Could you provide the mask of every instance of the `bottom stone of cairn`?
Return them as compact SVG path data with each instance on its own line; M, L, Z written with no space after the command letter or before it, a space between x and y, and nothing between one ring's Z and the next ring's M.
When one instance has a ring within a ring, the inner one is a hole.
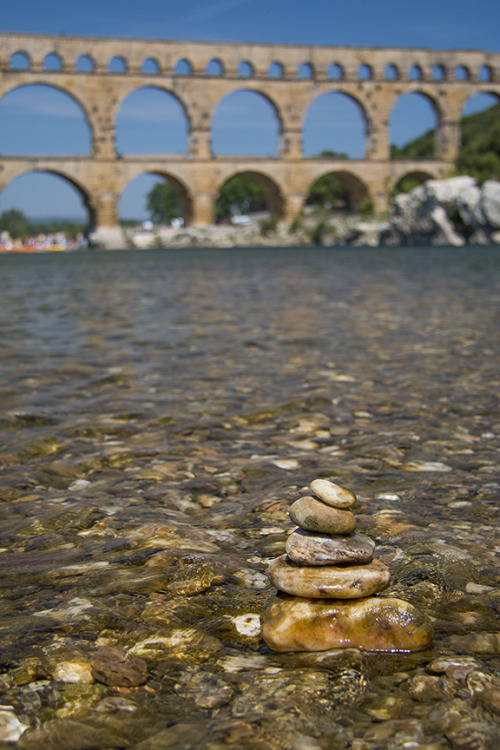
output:
M261 617L263 637L268 647L276 651L318 651L341 648L356 648L369 651L417 651L428 647L432 641L432 628L429 618L406 601L395 598L373 596L390 585L390 571L384 564L372 559L375 543L364 535L355 533L356 520L350 509L356 499L355 494L324 479L316 479L309 485L313 495L302 496L290 507L290 517L300 527L291 534L286 547L287 554L272 561L269 566L269 579L279 592L267 606Z

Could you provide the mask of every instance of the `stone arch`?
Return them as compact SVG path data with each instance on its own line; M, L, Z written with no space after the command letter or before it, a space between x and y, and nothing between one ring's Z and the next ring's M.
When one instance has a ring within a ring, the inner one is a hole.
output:
M75 70L78 72L85 72L89 73L94 72L95 68L95 62L93 58L89 55L85 54L79 56L75 63Z
M25 70L30 70L32 66L32 61L30 56L25 50L19 50L12 54L9 61L9 65L10 69Z
M464 65L459 65L455 68L454 75L454 79L457 81L466 81L470 80L470 71L468 67Z
M357 80L362 81L369 81L373 80L373 68L369 64L365 63L361 63L358 68L357 73Z
M47 54L44 58L43 63L43 71L61 71L63 67L62 59L61 59L60 55L55 52L52 52Z
M308 62L303 62L298 65L297 71L297 78L302 79L306 79L310 80L314 79L314 69L312 64Z
M261 90L236 88L228 93L217 103L212 116L211 127L213 153L223 155L279 156L279 143L282 130L282 120L278 107L271 97ZM240 140L246 138L251 149L238 153L226 150L230 147L231 130L237 129ZM262 135L266 142L266 149L260 149L259 153L255 153L255 146L259 144L256 136L257 128L268 131ZM234 107L235 103L239 108L235 115L240 118L240 122L231 117L230 107L228 107L230 96ZM261 111L261 118L252 122L250 118L254 112L255 104ZM272 150L272 154L261 152ZM265 107L261 107L261 103L265 103ZM222 134L226 130L226 137ZM247 112L245 117L245 108Z
M395 195L402 192L410 192L410 190L434 178L432 174L425 170L412 170L401 175L394 184L390 194Z
M369 120L363 103L356 97L349 93L336 91L321 94L310 102L305 113L302 130L303 134L303 153L306 158L316 156L325 151L331 151L333 156L337 155L342 158L365 158L367 136L369 129ZM315 147L316 142L321 143L321 147Z
M254 75L254 68L251 62L246 60L244 60L239 63L237 70L237 76L241 78L252 78Z
M117 55L110 59L108 65L108 72L112 73L121 74L125 74L128 68L126 59L122 56Z
M283 64L277 61L272 61L268 68L267 74L268 78L276 78L280 79L284 77L284 69Z
M485 64L480 67L478 71L478 82L493 82L493 70L491 66Z
M224 67L222 61L218 58L212 58L207 64L205 70L205 75L215 77L220 77L224 76Z
M157 58L148 57L143 60L141 67L141 73L145 75L158 75L160 72L160 67Z
M441 120L441 114L436 100L425 91L417 90L401 94L395 101L390 114L389 123L389 138L391 146L391 158L409 158L400 154L399 150L409 142L421 139L425 134L431 141L430 145L422 141L416 148L416 152L421 151L420 155L415 154L412 158L419 159L431 159L435 158L437 135ZM431 154L426 153L429 149L433 150ZM430 134L434 130L434 137Z
M0 194L14 182L18 179L32 175L50 175L59 178L65 183L70 185L75 190L82 202L84 208L87 212L88 216L88 230L92 229L95 225L96 215L95 207L92 201L91 193L82 182L78 181L74 176L67 173L62 169L55 168L33 169L28 168L23 168L18 174L11 176L9 180L0 190Z
M384 71L384 80L391 81L396 81L400 79L400 73L398 67L393 63L387 65Z
M192 67L192 63L186 58L181 58L175 63L174 70L174 75L184 76L188 76L192 75L193 68Z
M278 183L270 176L262 172L255 170L241 169L226 175L222 181L217 185L217 196L218 196L224 184L237 175L244 175L249 177L257 183L261 187L264 194L269 211L272 217L278 220L282 220L285 215L285 202L282 190Z
M409 68L408 75L408 81L423 81L423 74L422 67L418 64L414 64Z
M168 183L175 193L179 205L180 213L184 221L184 225L188 226L192 223L193 217L193 198L191 192L185 182L180 178L168 170L157 169L157 170L139 171L129 179L122 189L120 197L120 202L122 201L125 192L135 180L145 177L156 177Z
M188 148L188 137L190 130L190 120L184 103L175 93L160 85L140 86L128 92L117 105L115 118L117 151L121 153L135 154L152 153L180 153L187 154ZM134 125L122 123L127 120L135 120L138 124L134 127L137 129L143 126L149 127L149 138L144 139L144 129L140 138L141 143L147 142L149 151L131 151L127 144L135 140L133 132ZM154 145L161 142L161 135L168 136L168 130L167 123L171 125L171 135L177 147L172 150L162 148L155 150ZM134 112L127 113L126 108L131 105L130 98L134 98L141 103Z
M0 118L2 115L1 108L4 104L7 96L23 89L33 89L37 90L44 89L48 89L62 95L71 101L78 109L84 121L87 135L89 140L89 145L85 155L91 155L93 140L93 131L92 124L85 105L74 93L63 86L55 85L51 82L41 80L34 83L20 84L22 85L13 84L10 89L5 90L0 98ZM2 145L3 154L5 152L5 139ZM78 136L83 138L83 132Z
M345 75L343 66L336 62L329 64L327 72L327 78L330 80L336 80L340 81L344 79Z
M431 81L444 81L446 78L446 69L444 65L440 63L432 65L431 74Z
M348 210L356 210L362 200L371 197L368 187L364 181L358 176L352 172L347 170L327 170L315 176L310 182L307 188L305 201L307 202L314 184L319 180L327 176L331 176L337 179L345 189L348 197L349 206L347 206Z

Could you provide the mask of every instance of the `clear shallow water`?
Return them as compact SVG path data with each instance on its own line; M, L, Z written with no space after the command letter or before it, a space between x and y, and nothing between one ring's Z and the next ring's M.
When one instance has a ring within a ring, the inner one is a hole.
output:
M2 700L28 729L19 737L19 747L171 747L226 747L290 747L290 737L304 736L303 747L387 747L387 737L438 747L486 747L498 729L498 581L497 577L500 420L498 412L500 257L497 249L269 249L265 248L0 256L0 386L1 640ZM282 552L290 522L285 511L302 486L324 474L358 493L358 526L378 542L378 557L390 566L394 582L390 591L426 608L437 628L434 649L417 655L373 655L350 652L325 657L270 654L255 629L240 633L233 618L258 614L272 591L264 578L268 559ZM147 660L148 682L134 689L57 680L57 664L80 660L84 665L101 645L118 646ZM106 702L125 695L131 707L111 710ZM87 737L89 718L101 735ZM64 745L70 721L74 744Z

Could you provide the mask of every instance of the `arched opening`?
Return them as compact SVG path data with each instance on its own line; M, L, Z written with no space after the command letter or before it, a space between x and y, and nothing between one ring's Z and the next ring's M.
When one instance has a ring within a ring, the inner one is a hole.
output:
M127 64L124 58L119 56L115 56L109 61L108 70L111 73L123 74L127 72Z
M159 74L160 70L159 68L159 64L157 60L153 58L146 58L143 62L141 68L141 73L145 75L155 75Z
M95 224L95 215L88 196L83 188L66 176L51 172L30 172L17 177L8 184L0 194L0 231L7 231L12 239L23 245L34 249L55 247L60 248L69 248L87 246L86 235Z
M57 53L51 53L46 55L44 59L43 66L44 71L62 71L62 61L60 57Z
M470 77L470 73L467 67L463 65L460 65L455 68L455 80L458 81L468 81Z
M281 125L275 108L268 99L259 93L248 91L236 91L223 98L216 107L212 122L212 150L214 155L233 155L277 157L279 153L279 144Z
M468 99L462 111L461 128L461 146L456 164L457 170L463 174L468 174L474 177L481 183L485 180L490 179L500 180L500 97L496 94L484 93L476 94Z
M299 65L297 72L297 77L300 79L307 79L312 80L314 76L314 70L311 64L307 62L304 62Z
M91 131L84 112L80 106L72 97L56 87L39 84L29 84L17 88L5 95L0 101L0 119L2 134L1 150L4 155L26 156L31 155L89 155L91 151Z
M446 75L446 71L445 67L441 64L436 64L432 66L431 73L431 80L436 81L441 81L445 80Z
M366 122L362 108L356 100L345 94L338 92L331 92L322 95L315 99L308 108L304 122L303 133L304 137L303 150L304 156L308 158L323 156L330 158L348 158L359 159L365 157Z
M351 173L343 170L326 173L319 177L311 186L308 193L304 210L304 215L327 222L340 214L351 213L371 214L373 210L373 203L366 185L357 177Z
M367 64L361 64L358 69L357 77L359 81L367 81L373 79L373 72L371 67Z
M206 76L220 77L224 75L224 70L222 62L218 59L213 59L209 61L206 67L205 72Z
M407 193L420 185L433 178L429 173L422 171L416 170L407 173L401 177L399 179L394 186L392 193L393 196L401 193Z
M188 76L192 74L192 64L186 59L184 58L177 61L174 67L174 75L184 76Z
M411 93L401 96L396 102L390 115L390 137L391 159L409 159L414 160L433 159L435 152L435 131L438 123L435 110L431 102L425 95L418 93Z
M192 200L187 188L180 180L169 174L157 172L153 173L148 172L139 175L129 182L121 196L119 204L119 216L121 224L126 227L141 225L146 227L161 226L188 226L192 220Z
M284 201L280 190L276 183L265 175L255 171L247 171L234 175L223 183L219 190L216 202L216 221L221 222L233 221L235 223L240 223L236 217L258 214L268 213L273 219L280 220L284 215Z
M243 78L249 78L253 77L254 73L253 67L251 63L247 61L241 61L238 66L237 73L238 77Z
M399 80L399 72L397 67L393 63L386 66L384 73L384 79L390 81L394 81Z
M343 69L341 65L337 63L332 63L329 67L327 73L327 78L330 80L337 80L339 81L344 79L344 73Z
M269 65L268 72L268 77L271 78L281 79L284 75L283 65L278 62L274 61Z
M95 64L93 59L88 55L81 55L77 60L75 66L75 70L78 72L88 73L93 72L95 68Z
M487 65L482 65L478 72L478 78L479 82L491 82L493 79L493 72L491 67Z
M117 116L116 123L117 153L122 154L162 154L187 153L188 145L188 121L183 106L176 97L162 89L154 87L145 87L136 90L129 94L123 101Z
M408 80L413 81L420 81L423 79L423 75L421 67L417 64L413 64L410 68L408 72Z
M31 69L31 62L30 58L28 54L22 51L18 51L11 56L10 61L10 68L16 70L27 70Z

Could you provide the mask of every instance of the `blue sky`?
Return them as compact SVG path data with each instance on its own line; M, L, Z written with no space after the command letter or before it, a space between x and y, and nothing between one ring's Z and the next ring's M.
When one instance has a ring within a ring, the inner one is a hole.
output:
M482 49L500 52L500 3L489 0L422 0L418 3L364 0L308 0L191 0L186 4L167 0L144 0L140 3L125 0L88 0L78 4L67 0L28 0L22 3L4 3L0 19L1 31L186 40L335 45ZM0 153L88 153L88 134L80 114L70 99L59 99L50 91L27 89L14 92L0 101ZM124 153L138 152L146 127L151 151L173 152L186 150L186 127L175 101L157 92L138 92L124 103L118 124L118 150ZM276 150L276 124L265 102L234 95L215 112L213 147L216 154L239 147L234 137L252 143L256 153L273 154ZM307 156L329 147L347 152L352 157L362 156L362 128L358 113L339 96L330 95L309 110L304 133L304 148ZM60 179L37 175L17 179L0 194L0 212L15 207L34 217L59 215L86 218L79 199ZM422 102L409 99L399 104L391 127L391 141L400 144L434 126L432 111ZM144 192L150 185L150 178L143 177L128 187L121 202L121 215L145 219ZM333 144L324 124L333 119L338 123ZM241 123L241 117L248 123L248 135ZM32 139L34 122L38 138ZM487 102L476 101L476 108Z

